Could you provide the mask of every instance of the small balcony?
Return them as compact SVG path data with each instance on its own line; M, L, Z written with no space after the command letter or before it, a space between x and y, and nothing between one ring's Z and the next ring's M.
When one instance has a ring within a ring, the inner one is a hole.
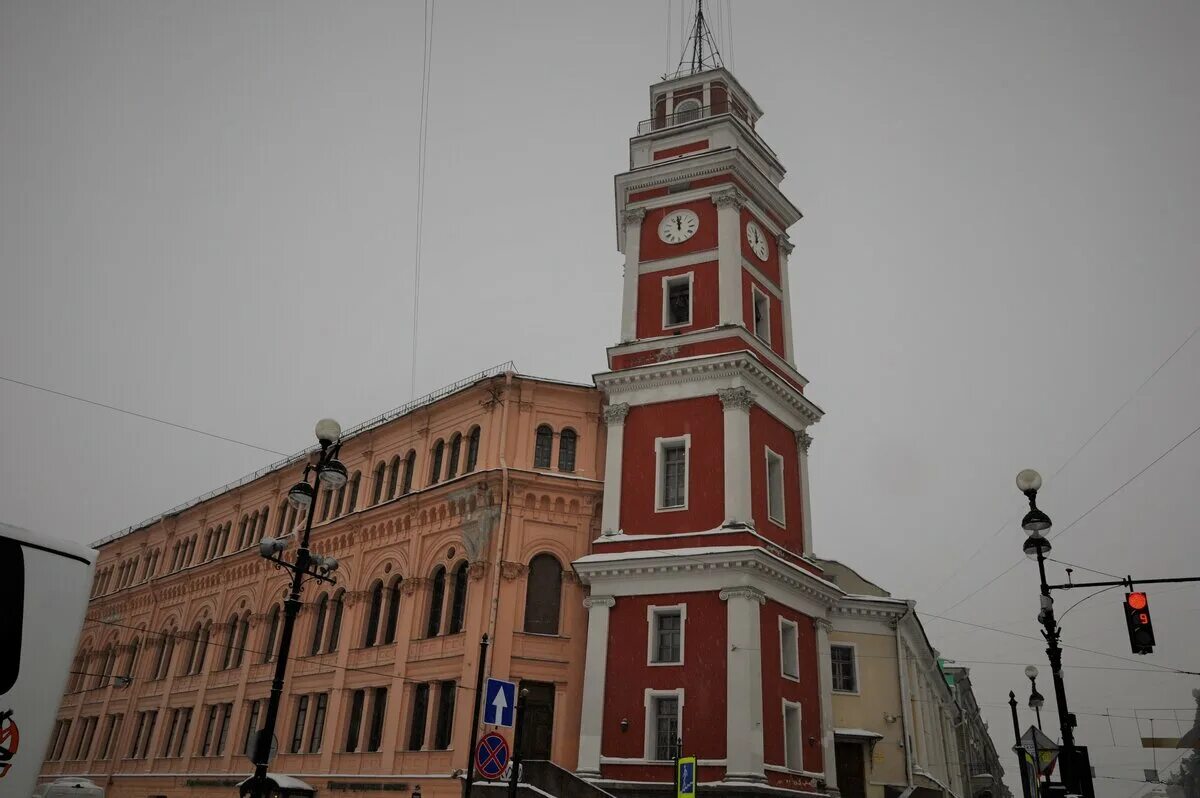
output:
M348 658L348 665L352 668L377 668L390 666L395 662L396 648L395 644L381 644L381 645L352 649Z

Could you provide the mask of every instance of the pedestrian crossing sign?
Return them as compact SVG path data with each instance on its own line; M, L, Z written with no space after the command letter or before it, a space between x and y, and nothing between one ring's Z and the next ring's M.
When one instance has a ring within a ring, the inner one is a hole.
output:
M696 757L679 757L677 765L677 798L695 798L696 790Z

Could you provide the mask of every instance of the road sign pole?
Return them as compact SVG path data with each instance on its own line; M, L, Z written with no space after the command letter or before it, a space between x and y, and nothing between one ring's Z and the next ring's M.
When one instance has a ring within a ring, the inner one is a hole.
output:
M489 641L488 635L484 633L480 641L480 647L477 668L477 676L472 718L471 735L471 744L468 750L468 757L469 761L466 778L463 785L463 798L470 798L475 772L475 753L478 743L478 733L483 694L486 657Z
M508 790L508 798L516 798L517 794L522 755L521 737L528 689L519 689L518 694L513 732L513 741L511 763L512 770Z

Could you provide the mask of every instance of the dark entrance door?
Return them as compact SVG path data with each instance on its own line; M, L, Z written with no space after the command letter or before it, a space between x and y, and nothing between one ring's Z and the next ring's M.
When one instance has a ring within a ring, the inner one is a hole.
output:
M865 767L863 746L859 743L849 742L835 742L836 771L838 787L843 798L865 798Z
M548 683L522 680L519 685L519 689L529 691L526 701L525 711L520 732L521 756L527 759L549 759L551 753L553 726L555 690L553 683Z

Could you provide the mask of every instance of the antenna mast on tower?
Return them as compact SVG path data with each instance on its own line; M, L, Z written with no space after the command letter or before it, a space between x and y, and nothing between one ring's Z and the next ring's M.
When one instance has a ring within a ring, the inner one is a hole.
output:
M676 72L672 77L677 77L687 74L692 74L711 69L722 68L724 64L712 33L704 16L703 0L697 0L695 20L690 34L684 45Z

